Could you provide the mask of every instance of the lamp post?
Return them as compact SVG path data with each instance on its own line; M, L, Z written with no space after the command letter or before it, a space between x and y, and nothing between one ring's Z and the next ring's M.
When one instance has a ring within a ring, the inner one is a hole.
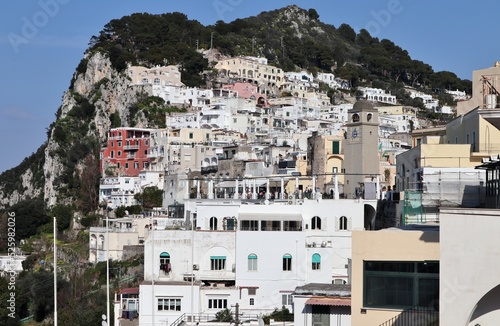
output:
M107 298L106 302L107 308L106 312L107 320L107 325L110 325L110 299L109 278L109 269L110 271L109 264L109 222L108 209L107 204L105 208L106 212L106 292Z

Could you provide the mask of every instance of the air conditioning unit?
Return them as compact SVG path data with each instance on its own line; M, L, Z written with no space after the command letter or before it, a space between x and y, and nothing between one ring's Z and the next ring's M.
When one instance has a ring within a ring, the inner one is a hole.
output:
M193 264L193 270L199 270L199 265L197 264Z

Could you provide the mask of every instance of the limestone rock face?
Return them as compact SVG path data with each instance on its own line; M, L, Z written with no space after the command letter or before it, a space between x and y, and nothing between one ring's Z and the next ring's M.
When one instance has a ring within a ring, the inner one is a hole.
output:
M31 167L19 172L21 166L15 169L17 184L14 190L10 189L0 181L0 208L14 205L20 201L40 196L42 194L45 201L49 207L57 203L68 204L76 199L60 195L61 189L68 186L61 181L62 174L78 175L81 171L82 161L76 162L72 168L64 165L65 160L60 155L61 145L70 146L70 152L72 144L62 143L55 134L57 124L68 119L75 119L70 112L77 106L82 97L95 107L94 114L86 127L86 136L94 140L99 144L105 141L111 126L110 115L116 113L120 118L122 126L130 126L129 117L129 107L136 102L138 94L152 95L152 86L144 85L130 85L130 79L125 72L119 72L115 70L106 54L96 52L86 54L84 59L86 63L84 71L76 71L73 77L72 87L64 93L60 109L57 114L57 119L51 127L46 141L39 152L32 155L41 155L38 160L44 163L39 165L38 169L43 171L33 171ZM148 122L143 115L136 117L135 126L142 127L148 126ZM38 173L42 182L34 182L33 177Z

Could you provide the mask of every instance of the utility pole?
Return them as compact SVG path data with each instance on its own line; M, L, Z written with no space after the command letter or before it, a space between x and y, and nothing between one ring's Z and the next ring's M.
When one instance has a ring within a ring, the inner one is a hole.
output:
M235 306L235 326L238 326L239 324L239 303L236 303Z

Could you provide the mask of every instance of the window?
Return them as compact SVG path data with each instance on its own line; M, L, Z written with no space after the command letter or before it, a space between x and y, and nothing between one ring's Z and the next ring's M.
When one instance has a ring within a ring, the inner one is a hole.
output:
M181 311L181 299L179 298L158 298L158 311Z
M356 113L352 115L352 122L359 122L360 118L358 114Z
M211 259L211 270L225 270L226 257L224 256L211 256L210 261Z
M189 139L193 139L194 138L194 134L193 133L189 133Z
M211 217L210 220L210 230L217 230L217 218L215 217Z
M129 167L129 163L125 163L125 168L128 169Z
M114 151L111 151L110 154L110 158L114 158Z
M292 305L293 303L293 298L291 294L283 294L282 297L282 305Z
M372 119L372 115L373 114L369 113L367 115L367 120L369 123Z
M332 144L332 154L340 154L340 142L338 141L333 141Z
M289 254L285 254L283 257L283 271L291 271L292 269L292 256Z
M249 305L253 306L255 302L254 303L254 298L250 298L249 301Z
M339 230L346 230L348 229L347 222L347 217L345 216L341 216L339 219Z
M319 254L315 253L312 257L312 270L320 270L321 260L321 256Z
M241 220L241 225L240 230L249 231L258 231L258 220L243 220L242 222Z
M227 299L209 299L208 302L208 308L211 309L223 309L227 308Z
M248 271L257 271L257 255L253 254L250 254L248 257Z
M311 224L311 228L312 230L319 229L320 231L321 227L321 218L317 216L315 216L312 219Z
M134 162L134 169L139 169L139 162Z
M166 272L164 273L169 273L171 270L170 260L170 256L169 253L165 252L162 252L160 255L160 270Z
M143 162L143 169L147 169L149 165L148 162Z
M366 307L389 308L403 308L415 306L433 308L438 304L439 296L439 262L396 262L374 261L364 261L364 284L363 305Z
M121 151L117 151L117 156L120 157L122 153Z
M261 221L261 231L280 231L281 229L281 221Z
M122 147L122 142L120 141L118 141L117 145L118 147Z

